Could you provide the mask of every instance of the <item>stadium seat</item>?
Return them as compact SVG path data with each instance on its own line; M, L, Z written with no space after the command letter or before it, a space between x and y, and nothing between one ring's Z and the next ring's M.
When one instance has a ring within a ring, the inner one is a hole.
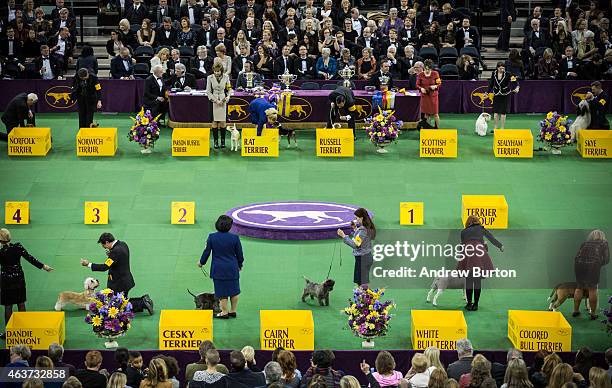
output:
M457 60L458 56L458 54L456 48L452 47L444 47L440 49L439 58L439 64L442 66L446 64L455 64Z
M181 57L187 57L191 58L194 57L194 52L192 47L188 46L181 46L177 49L179 49Z
M140 24L131 24L130 26L130 30L135 33L139 30L140 30L141 26Z
M430 59L437 64L438 60L438 54L437 50L433 47L422 47L420 51L419 52L419 56L424 59L422 60Z
M152 47L144 46L138 46L134 51L134 55L133 55L137 62L138 63L149 63L151 58L154 56L154 51Z
M134 66L134 77L136 78L143 79L147 78L150 74L149 69L149 64L147 63L136 63Z
M462 7L455 8L455 10L462 18L465 17L471 18L469 19L473 22L472 17L473 15L471 10L468 8Z
M174 48L170 46L159 46L155 49L155 53L157 53L163 48L165 48L169 50L170 51Z
M461 49L459 54L462 55L469 55L473 58L475 59L479 59L480 58L480 54L477 48L473 46L466 46Z
M320 88L319 84L316 82L306 82L302 83L300 88L303 90L319 90Z
M323 90L334 90L338 87L337 86L336 84L323 84L320 89Z
M443 80L455 80L459 79L458 69L456 65L452 64L448 63L450 64L444 64L440 69L440 74Z

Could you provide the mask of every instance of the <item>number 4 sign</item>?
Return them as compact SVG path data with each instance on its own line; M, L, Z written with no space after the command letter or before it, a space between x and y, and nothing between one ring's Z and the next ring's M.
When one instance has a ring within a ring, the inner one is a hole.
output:
M424 221L424 202L400 202L400 225L423 225Z
M171 224L195 224L195 202L172 202L171 207Z
M25 201L19 202L5 201L5 224L10 225L22 225L29 224L29 202Z
M84 223L87 224L97 225L100 224L108 224L109 218L109 202L85 202L84 209Z

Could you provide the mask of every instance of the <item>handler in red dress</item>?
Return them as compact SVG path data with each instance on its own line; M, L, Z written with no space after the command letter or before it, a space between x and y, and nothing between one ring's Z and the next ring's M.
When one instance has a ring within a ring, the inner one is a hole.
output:
M427 121L433 116L435 121L435 128L439 128L439 110L438 91L441 84L441 79L438 72L433 70L433 62L429 59L424 62L424 71L417 76L416 86L421 91L421 114L425 114Z

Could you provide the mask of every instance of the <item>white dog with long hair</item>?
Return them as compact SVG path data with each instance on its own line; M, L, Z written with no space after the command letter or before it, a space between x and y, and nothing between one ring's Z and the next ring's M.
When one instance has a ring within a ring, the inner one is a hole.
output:
M485 112L481 113L476 122L475 127L475 132L480 136L486 136L488 132L488 122L490 121L491 117L492 116L488 113Z
M84 291L82 292L64 291L59 294L55 307L55 311L62 311L64 307L71 305L75 305L79 308L87 309L88 306L91 301L89 300L95 295L95 290L100 284L98 280L92 277L89 277L84 280Z
M577 112L577 116L574 122L571 124L569 129L570 131L572 141L576 141L576 135L578 130L583 129L587 129L591 123L591 119L590 108L587 100L581 100L578 105Z
M235 124L231 125L233 126L229 126L226 128L230 131L231 137L231 151L237 151L240 147L240 139L241 135L239 131L237 129Z

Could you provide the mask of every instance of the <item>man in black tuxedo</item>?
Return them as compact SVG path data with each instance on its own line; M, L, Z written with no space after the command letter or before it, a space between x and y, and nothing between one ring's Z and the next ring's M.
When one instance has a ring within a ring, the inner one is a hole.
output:
M286 27L282 29L278 32L277 39L278 44L282 47L286 44L289 39L288 36L292 33L298 37L298 41L300 38L300 31L295 25L295 19L291 18L286 18L285 21Z
M186 68L189 64L188 60L180 57L180 51L177 49L172 49L171 52L171 56L167 63L167 71L170 76L174 75L175 70L175 66L178 64L182 64L186 66Z
M383 39L380 43L379 47L381 55L385 55L388 51L388 47L395 46L397 52L402 54L403 50L403 46L398 38L398 34L395 28L391 28L389 31L388 37Z
M470 19L466 17L467 18L463 18L461 28L457 29L455 38L456 40L456 47L459 52L462 48L466 46L472 46L479 50L480 48L480 37L478 32L476 28L470 25Z
M414 66L416 62L422 61L423 59L414 54L414 46L406 46L404 49L404 56L399 58L399 64L401 75L401 79L405 80L410 78L409 70Z
M314 79L314 59L308 55L306 46L302 45L299 48L299 55L293 62L293 68L291 72L297 75L299 80L310 79Z
M242 22L242 20L237 17L236 16L236 12L235 8L228 8L227 10L227 14L225 19L229 19L231 21L232 25L231 30L231 34L232 36L236 36L236 35L241 28Z
M548 19L542 15L542 7L536 6L533 10L533 14L527 18L523 27L523 31L526 36L532 28L531 20L536 19L540 22L541 29L547 32L549 24Z
M357 39L357 44L361 49L366 47L372 49L372 54L376 59L380 53L379 48L379 43L376 37L372 36L370 27L365 27L363 30L362 36Z
M101 87L96 76L89 73L87 69L81 67L73 79L73 83L71 95L71 100L77 102L79 115L79 128L89 128L93 122L95 111L102 108L101 93Z
M125 242L117 240L111 233L102 233L97 242L107 251L107 259L101 264L92 263L86 259L81 259L81 265L89 268L95 272L108 272L107 287L116 293L122 292L127 299L128 293L135 285L134 279L130 267L130 258L129 247ZM153 303L149 296L146 294L138 298L130 298L134 312L142 312L145 308L151 316L153 313Z
M388 85L389 89L393 88L393 79L392 75L390 71L390 65L389 61L382 61L380 65L380 70L372 75L370 85L375 86L376 90L380 90L381 81L381 77L385 76L389 78L387 85Z
M69 40L70 34L68 28L62 26L58 35L50 39L48 44L50 48L50 53L56 57L58 61L61 65L62 73L66 71L69 63L72 63L73 59L72 55L73 53L73 45L70 39Z
M120 50L120 54L116 56L111 60L110 73L113 79L120 79L124 80L129 79L133 79L134 68L130 54L129 50L125 47Z
M436 0L434 0L429 3L430 4L428 9L423 9L420 13L417 19L417 23L421 30L425 27L430 25L434 21L435 21L439 18L438 3Z
M161 27L157 29L155 42L157 46L162 46L175 47L177 39L177 31L172 25L172 19L169 17L164 17L162 23Z
M231 373L227 376L231 386L238 386L255 387L266 386L266 378L262 372L253 372L246 367L246 361L244 355L239 351L232 351L230 354Z
M0 140L7 140L8 134L14 127L23 127L27 124L35 125L35 114L32 110L32 107L37 103L38 99L37 95L33 93L28 94L26 93L19 93L8 103L0 120L5 124L6 129L6 133L0 133Z
M158 27L161 26L165 17L169 17L172 20L177 18L176 11L173 7L168 6L168 0L159 0L158 6L151 7L149 17L151 21L156 23Z
M204 79L211 74L213 62L213 58L208 55L208 48L204 45L200 45L202 46L198 46L196 56L191 61L191 65L190 67L193 74L195 75L196 79Z
M187 4L180 7L179 18L186 17L189 19L191 25L196 24L201 24L202 12L201 7L197 4L195 0L187 0Z
M168 109L167 90L163 78L163 69L161 65L157 65L152 67L152 75L145 79L144 89L143 104L144 108L151 111L151 113L154 117L161 113L163 118Z
M23 60L23 54L22 43L15 38L15 32L13 27L9 26L6 31L7 38L0 40L0 61L2 61L3 73L12 78L20 78L25 68L22 62Z
M548 47L548 41L546 32L540 28L540 19L532 19L531 24L532 30L528 33L524 39L523 46L522 55L523 61L526 67L531 70L533 68L535 61L539 58L536 58L536 51L540 48Z
M263 8L260 4L256 4L254 0L247 0L247 4L243 6L239 9L239 19L240 17L243 21L244 20L248 17L247 16L249 9L253 9L256 18L261 19L263 16Z
M610 126L606 116L609 107L610 99L607 93L603 89L600 81L591 82L591 92L587 93L586 100L588 101L591 115L591 122L588 128L591 129L604 129L609 130Z
M248 17L245 21L245 34L247 39L250 43L252 47L256 47L258 42L261 38L261 31L255 28L255 22L253 18Z
M235 0L228 0L225 4L221 5L220 10L220 15L223 20L226 19L227 11L229 8L233 8L235 11L237 15L239 10L239 5L237 4Z
M503 51L508 51L509 49L510 34L512 22L516 20L517 16L515 7L514 0L500 0L500 21L502 29L499 37L497 43L496 49Z
M194 75L186 72L186 67L181 63L175 64L175 72L173 76L167 81L167 84L170 89L178 89L181 91L189 91L197 89L196 79Z
M580 73L581 67L581 62L578 58L574 57L574 52L573 47L569 46L565 48L565 57L560 61L559 68L559 78L565 80L573 80L578 79Z
M142 20L147 17L149 11L146 6L147 5L142 4L142 0L133 0L133 7L126 8L124 17L132 24L138 24L138 25L142 24Z
M55 4L56 4L55 8L53 8L49 15L50 20L60 19L60 12L64 7L65 9L65 0L55 0ZM75 19L75 16L71 9L68 9L69 13L69 18L74 19Z
M221 27L217 29L216 38L212 43L213 52L216 46L223 43L226 49L226 55L233 59L234 55L234 49L233 42L229 39L225 39L226 33L225 28Z
M293 67L293 59L290 55L291 48L286 44L282 49L282 55L277 58L274 62L273 66L273 70L276 78L277 76L282 74L286 71L290 72Z
M216 36L216 31L211 27L210 23L210 19L207 17L203 17L201 21L201 29L197 33L196 39L198 46L205 46L209 49L212 48L212 43Z
M61 70L61 66L56 57L50 55L49 47L46 45L41 45L41 56L37 57L34 62L36 68L36 72L39 78L48 80L51 79L57 79L60 74L62 74Z
M240 44L239 47L240 54L233 58L232 63L232 77L237 78L239 73L243 71L245 65L249 60L248 49L246 44Z

